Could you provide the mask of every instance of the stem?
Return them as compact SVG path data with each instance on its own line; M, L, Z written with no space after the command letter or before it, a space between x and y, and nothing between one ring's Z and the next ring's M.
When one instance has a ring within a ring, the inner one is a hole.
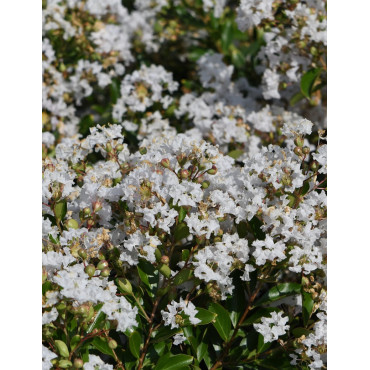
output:
M139 307L142 312L149 323L151 322L150 319L142 306L137 298L134 294L133 292L132 295Z
M161 297L158 297L155 302L153 308L150 319L149 323L150 323L148 335L146 339L142 353L139 360L138 370L142 369L143 364L145 357L149 344L151 335L153 331L153 323L155 315L156 310L160 301Z
M243 322L248 314L257 295L263 283L259 282L255 290L250 298L249 303L244 312L242 316L236 326L233 332L231 339L227 342L224 350L219 358L216 362L211 368L210 370L214 370L221 366L222 366L224 358L226 357L228 353L240 327Z

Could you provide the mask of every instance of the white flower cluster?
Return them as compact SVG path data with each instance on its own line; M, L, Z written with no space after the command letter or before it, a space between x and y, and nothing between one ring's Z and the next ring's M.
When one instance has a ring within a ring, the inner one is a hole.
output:
M260 324L253 324L256 331L263 335L264 339L264 343L271 342L278 339L280 335L281 336L285 334L288 329L289 331L289 325L286 325L289 319L288 317L282 317L282 312L272 312L270 317L263 317Z
M171 326L171 329L178 328L180 323L184 318L188 318L192 325L196 325L202 321L195 317L198 311L196 309L193 303L189 302L186 302L181 298L179 302L172 301L171 304L167 305L167 311L162 310L161 312L165 325ZM181 338L177 336L176 341L177 341ZM185 317L181 315L183 313Z

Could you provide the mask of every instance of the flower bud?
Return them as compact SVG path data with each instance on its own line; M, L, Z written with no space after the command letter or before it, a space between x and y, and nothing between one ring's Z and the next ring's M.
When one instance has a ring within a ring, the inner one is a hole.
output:
M65 225L69 231L69 229L78 229L79 225L77 221L73 219L69 219L65 224Z
M73 366L77 369L83 368L84 363L82 359L78 358L77 357L74 361Z
M102 202L98 200L98 201L93 202L93 209L94 213L95 213L101 210L103 205L102 206Z
M91 214L91 209L89 207L85 207L83 210L83 215L86 216L90 216Z
M108 344L109 348L113 349L113 350L117 348L117 342L113 339L109 339Z
M109 265L109 263L105 260L103 260L99 262L97 266L97 268L98 270L102 270L108 267Z
M302 148L301 148L297 146L294 148L294 153L298 156L302 156L303 153Z
M55 345L57 349L59 354L63 357L69 358L69 351L67 346L63 341L59 340L55 340Z
M189 176L189 171L185 169L181 169L183 170L180 170L180 177L183 179L187 179Z
M87 266L86 266L84 270L87 275L91 277L94 276L95 272L95 266L91 264Z
M106 150L108 153L112 152L113 149L111 143L108 142L106 145Z
M122 164L121 163L121 168L124 172L125 171L129 170L130 167L128 163L126 162Z
M160 163L164 168L170 168L170 160L167 158L163 158Z
M310 166L312 171L316 172L318 170L319 166L317 161L313 161Z
M176 157L178 162L181 167L186 163L187 159L187 158L186 154L182 153L180 154Z
M217 172L217 168L214 164L211 169L207 170L207 173L211 175L215 175Z
M131 294L132 294L132 286L128 279L124 278L120 278L116 280L116 281L120 289L126 293Z
M59 368L64 368L62 369L72 367L72 362L66 359L63 359L59 361L58 364Z
M141 155L145 155L147 152L147 148L146 147L143 147L139 148L139 151Z
M100 276L103 277L109 277L111 270L107 268L106 268L102 270Z
M160 260L161 263L167 265L168 265L170 261L168 256L167 255L163 255Z
M84 249L80 249L78 252L78 254L81 258L85 260L87 257L87 253Z
M304 143L304 139L301 137L296 137L294 141L295 145L299 147L303 147Z
M117 144L115 148L117 152L121 152L124 148L124 145L122 144Z
M302 153L306 155L310 153L310 148L306 146L304 147L303 147L302 151L304 152Z
M87 221L87 225L89 229L90 228L93 227L95 223L94 220L90 219Z
M207 189L209 187L210 183L210 182L206 180L201 183L201 187L204 189Z

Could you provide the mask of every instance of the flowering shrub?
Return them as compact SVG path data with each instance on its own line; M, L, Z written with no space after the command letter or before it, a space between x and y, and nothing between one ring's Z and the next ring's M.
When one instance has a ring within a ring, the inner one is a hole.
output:
M42 239L43 369L241 369L326 369L326 61L326 2L322 0L299 2L295 0L187 1L51 0L43 2L43 233Z

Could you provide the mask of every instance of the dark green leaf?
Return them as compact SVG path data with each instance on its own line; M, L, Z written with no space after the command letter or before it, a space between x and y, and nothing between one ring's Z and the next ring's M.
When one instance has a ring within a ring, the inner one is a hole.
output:
M211 303L209 307L209 311L216 313L217 315L213 324L220 336L224 341L228 340L231 329L231 321L227 310L219 304L217 303Z
M152 343L158 343L166 340L172 337L176 334L182 331L181 330L177 328L171 329L167 326L164 326L159 329L159 330L155 332L155 335L153 339L152 338Z
M278 284L272 288L267 292L256 302L255 302L254 306L256 306L267 303L273 302L291 295L300 294L301 288L301 284L295 283L280 283L282 284Z
M305 328L299 327L294 329L293 328L292 332L295 338L299 338L303 335L307 336L314 331L310 330L309 330Z
M195 316L197 318L202 321L196 325L205 325L210 323L211 322L215 321L217 314L215 313L202 308L197 308L198 312Z
M230 151L228 154L227 152L228 156L229 156L235 159L236 159L241 156L244 152L245 151L239 150L234 150Z
M257 351L259 353L266 351L271 345L271 342L264 343L264 339L263 335L259 334L258 338L258 342Z
M106 316L104 312L103 313L100 306L100 310L99 308L95 318L88 328L86 332L87 333L89 333L94 329L104 320Z
M185 222L181 222L183 223L180 223L175 227L174 234L175 241L179 241L185 238L190 235L189 229Z
M190 252L188 249L184 249L183 251L182 249L182 261L185 261L189 258Z
M245 326L250 325L256 323L263 317L270 317L271 312L278 312L281 310L280 309L273 307L268 307L264 308L259 308L255 310L254 311L243 323L242 326Z
M306 181L305 183L304 181L304 185L300 188L300 195L302 195L302 196L306 194L309 190L310 186L308 181Z
M306 292L302 289L302 313L304 325L307 326L308 321L312 313L312 311L314 303L312 296L310 293Z
M135 331L130 335L129 340L129 348L133 356L138 359L140 358L140 345L142 341L141 338L140 334L136 331Z
M221 36L221 46L223 50L223 51L226 55L228 52L228 50L233 39L233 25L231 21L232 20L227 20L224 24Z
M258 219L259 218L255 216L249 221L249 225L251 226L254 236L259 240L265 240L265 233L261 230L262 222Z
M183 206L179 207L178 213L179 213L178 219L178 223L181 223L184 219L187 214L187 210L183 207L181 207Z
M188 355L180 354L178 354L167 359L162 357L158 362L154 369L155 370L178 370L188 368L187 365L190 365L193 361L193 357Z
M289 102L291 106L293 106L297 103L303 99L304 99L305 96L300 92L299 92L295 94L294 94L290 100L290 102Z
M318 68L314 68L309 70L302 76L300 85L301 87L301 91L304 96L309 99L311 97L313 85L314 85L315 81L320 74L322 69Z
M103 339L100 337L95 337L92 342L93 346L98 350L103 353L111 356L114 357L112 350L108 345L107 341Z
M179 285L191 279L193 272L193 270L186 268L184 269L182 269L179 273L178 272L174 278L173 282L175 285Z
M52 283L50 281L46 281L43 285L42 283L42 293L44 296L46 292L50 290L52 290Z

